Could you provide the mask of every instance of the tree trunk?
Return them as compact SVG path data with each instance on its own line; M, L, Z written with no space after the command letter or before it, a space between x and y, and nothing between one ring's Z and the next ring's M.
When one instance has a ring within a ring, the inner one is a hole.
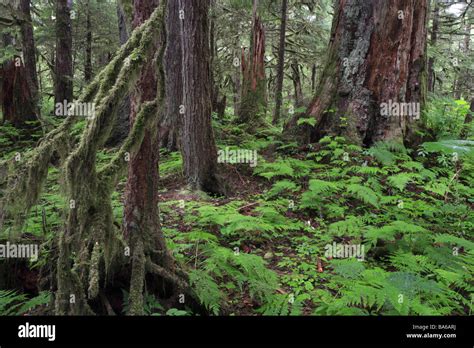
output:
M439 26L439 16L440 10L439 1L435 0L434 2L434 6L432 27L430 40L430 44L432 47L436 46L438 36ZM434 92L435 82L434 61L434 57L430 57L428 61L428 92Z
M72 6L72 0L57 0L56 7L56 48L55 71L55 104L65 102L63 101L72 102L73 100L73 79L72 50L72 28L70 14Z
M301 108L304 104L304 98L302 88L301 76L300 71L300 67L297 61L295 60L294 60L291 65L292 73L292 78L294 89L294 96L295 104L296 108Z
M287 0L282 0L281 14L280 37L278 57L277 76L277 81L275 93L275 109L273 117L273 124L278 124L280 119L282 100L282 93L284 74L284 64L285 48L285 44L287 13Z
M210 48L210 55L209 59L210 63L209 62L210 69L209 67L211 86L211 96L212 110L213 112L217 110L217 106L219 97L219 86L216 80L215 71L215 61L217 53L216 54L217 48L216 44L215 25L216 21L215 14L215 0L211 0L210 9L210 20L209 18L210 25L210 29L209 33L210 39L209 38Z
M315 92L316 84L316 64L314 64L312 65L311 80L311 92L313 93Z
M180 7L184 10L184 19L180 20L181 30L181 39L183 74L184 127L183 131L182 148L185 174L190 188L213 193L221 193L221 187L216 175L217 167L217 154L211 122L211 98L209 64L209 24L208 20L209 0L201 0L189 1L179 0Z
M474 97L472 97L470 105L470 109L467 113L465 117L463 128L462 128L460 136L461 139L467 139L467 138L470 134L469 135L471 128L472 130L472 123L474 116Z
M7 121L19 128L26 128L30 126L28 122L36 121L38 117L36 112L37 108L34 103L34 98L28 82L31 78L23 60L20 55L15 55L12 59L7 61L2 64L0 74L1 78L0 99L3 115L3 122ZM10 34L3 34L3 41L4 47L13 45L13 39Z
M86 82L90 82L92 78L92 32L91 17L90 0L88 0L86 8L87 13L86 14L86 45L84 73L84 77Z
M130 96L127 95L121 102L118 111L118 115L109 139L106 145L109 146L115 146L123 142L129 133L130 127L130 123L129 119L131 111L130 102ZM119 30L119 41L122 46L128 41L129 35L127 27L127 23L123 9L119 3L117 5L118 28Z
M460 74L457 80L456 89L456 99L460 99L462 97L468 101L472 96L472 82L471 69L468 67L460 69ZM470 56L470 41L471 25L469 15L466 14L463 20L464 30L464 36L461 45L460 50L463 54L462 61Z
M180 30L180 8L177 0L169 0L167 4L166 26L167 36L167 43L164 60L165 78L166 112L163 122L160 125L160 147L165 147L172 152L180 149L181 143L181 133L183 125L183 116L180 109L183 104L183 93L182 62Z
M20 29L22 40L22 46L24 65L27 72L27 80L32 100L33 105L35 108L36 114L38 118L40 117L39 98L39 91L38 93L39 86L37 73L36 54L36 49L30 7L30 0L20 0L20 10L24 18L24 20L21 25Z
M315 127L299 127L306 131L304 140L314 141L325 135L344 135L356 143L370 145L379 140L405 140L409 143L416 141L413 137L416 121L419 116L420 106L424 102L426 86L425 78L427 1L392 0L394 1L360 0L352 1L338 0L334 17L328 59L315 95L304 117L314 117L316 121ZM295 128L298 115L287 126L287 132ZM403 107L404 112L396 112L396 106ZM409 105L400 103L410 103L411 114L407 111Z
M167 251L166 244L160 227L158 201L158 186L159 176L158 169L159 157L158 128L151 129L147 129L141 146L136 155L131 158L128 167L128 177L125 191L123 229L124 237L132 251L132 269L130 289L130 314L142 314L143 308L143 289L145 285L145 277L144 260L146 256L152 257L154 263L168 269L172 263ZM142 68L140 77L131 96L131 104L130 125L134 124L140 105L145 102L154 100L157 96L156 64L150 59ZM136 28L147 20L159 4L159 0L133 0L133 16L132 27ZM163 38L155 39L153 52L158 51L163 42ZM158 289L164 284L157 278L152 289ZM165 296L169 295L169 288L160 295Z
M267 105L266 94L265 61L265 33L262 22L257 14L257 9L258 1L254 0L253 13L253 27L252 29L250 51L247 57L243 48L241 64L243 74L241 100L239 113L239 122L247 125L247 130L252 130L261 125L263 121L261 117L266 111Z
M240 113L239 111L240 107L241 97L241 62L239 57L240 53L239 40L238 42L238 38L235 45L235 52L233 64L234 68L233 81L233 96L234 116L237 118Z

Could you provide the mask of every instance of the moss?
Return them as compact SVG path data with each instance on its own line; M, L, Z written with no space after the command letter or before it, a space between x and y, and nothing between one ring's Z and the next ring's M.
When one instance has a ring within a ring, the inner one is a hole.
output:
M98 242L96 242L93 249L91 256L90 265L89 277L88 298L90 299L94 299L98 296L99 292L99 266L101 255L101 250L100 246Z
M97 106L95 118L89 119L77 146L71 150L68 140L68 134L76 118L68 117L61 126L47 135L39 147L27 156L28 161L16 169L17 173L8 179L13 188L7 196L6 202L21 209L15 216L18 226L22 226L22 218L37 201L47 175L51 158L55 152L60 153L63 170L62 187L68 201L74 200L76 206L68 208L65 230L59 237L59 253L57 263L57 287L55 307L57 315L93 314L86 300L96 298L102 283L99 267L102 256L105 263L105 277L111 274L114 261L125 262L122 251L125 244L120 233L113 224L113 214L111 198L115 186L126 170L125 153L132 155L139 149L144 137L145 129L157 126L158 118L162 115L164 95L162 60L164 46L156 53L152 51L153 43L164 28L163 20L165 5L164 0L160 6L144 24L135 30L130 39L120 50L117 55L86 89L81 97L81 102L89 102L93 99ZM115 157L98 171L96 161L96 153L107 140L117 116L117 106L133 87L144 63L151 61L155 53L158 66L159 79L157 100L143 104L136 118L132 130ZM132 242L133 255L130 297L132 314L141 314L143 310L143 293L146 255L156 254L153 231L140 231ZM69 301L72 295L76 300L74 304Z
M133 253L132 267L132 271L130 284L129 305L130 303L129 315L144 315L143 290L145 278L145 263L146 259L145 257L143 243L140 239L137 239Z

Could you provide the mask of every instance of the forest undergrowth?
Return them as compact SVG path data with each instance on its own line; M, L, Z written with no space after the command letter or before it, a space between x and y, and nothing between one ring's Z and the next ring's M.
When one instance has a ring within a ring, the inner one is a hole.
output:
M217 197L187 190L180 153L162 151L160 162L160 219L168 247L179 264L188 271L190 284L209 313L216 315L470 315L473 309L474 239L474 155L473 140L442 140L424 143L415 150L394 142L376 143L368 149L349 144L341 137L324 137L318 142L306 146L280 141L280 130L272 127L250 136L226 119L213 119L220 150L250 149L258 153L256 166L245 163L221 163L219 168L228 195ZM0 290L0 314L50 314L50 294L46 291L37 294L35 283L52 281L43 275L57 256L56 237L63 225L65 200L58 183L59 169L52 167L38 205L33 208L21 234L22 242L41 242L42 251L38 260L15 264L16 272L5 277L12 290ZM145 313L149 315L196 315L188 306L172 307L151 295L146 295ZM126 177L122 177L113 194L114 223L118 228L122 225L123 209L122 200ZM11 140L22 135L5 132L1 142L7 158L12 158L25 143ZM111 305L117 314L126 313L128 304L128 289L121 289ZM117 150L113 148L97 152L98 167L109 162ZM440 122L435 104L429 109L432 130ZM11 238L7 227L0 237L3 242ZM75 132L80 133L80 123Z

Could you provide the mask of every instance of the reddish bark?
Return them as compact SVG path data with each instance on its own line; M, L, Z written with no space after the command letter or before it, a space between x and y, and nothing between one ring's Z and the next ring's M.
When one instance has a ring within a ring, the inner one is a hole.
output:
M307 111L307 115L316 118L316 126L310 129L308 140L313 141L325 135L344 135L357 143L369 145L379 140L404 138L410 142L414 141L413 134L416 122L414 118L403 116L398 117L384 116L380 113L382 103L394 102L399 103L423 103L425 94L425 81L427 1L401 0L386 1L370 0L337 0L330 44L328 62L322 74L316 94ZM287 130L296 126L297 116L289 124Z
M240 110L240 115L239 119L240 123L245 123L252 128L260 123L258 118L259 114L266 111L267 104L266 99L265 54L265 33L263 25L259 17L255 16L253 28L250 52L247 57L244 49L242 49L242 59L241 64L243 77Z
M164 238L160 230L158 202L158 186L159 176L158 169L159 155L158 128L146 130L144 138L140 148L136 155L130 159L128 170L128 179L126 184L124 208L124 221L123 230L125 239L131 242L135 237L144 239L151 238L147 246L162 252L160 257L153 260L166 268L168 260ZM131 104L130 125L133 125L141 103L155 99L157 95L157 81L155 75L155 65L151 60L143 66L139 79L131 96ZM146 21L159 4L159 0L134 0L133 6L133 29ZM164 41L161 37L156 43L155 52ZM145 250L147 255L151 250Z
M28 82L27 72L23 63L21 63L21 58L17 56L12 60L5 62L1 68L2 84L1 88L0 101L2 106L3 120L11 123L16 127L21 128L27 126L27 122L29 122L37 120L36 108L35 108Z

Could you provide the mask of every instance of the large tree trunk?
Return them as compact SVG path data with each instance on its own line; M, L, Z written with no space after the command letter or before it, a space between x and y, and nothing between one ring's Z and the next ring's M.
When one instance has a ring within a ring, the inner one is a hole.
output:
M180 21L181 29L181 35L183 74L184 126L183 130L182 147L185 174L190 188L201 190L212 193L220 193L221 189L217 176L217 152L211 122L211 98L209 64L209 24L208 20L209 0L203 0L187 1L179 0L180 7L184 10L185 19Z
M287 13L287 0L282 0L281 15L280 36L278 57L277 76L277 81L275 93L275 108L273 118L273 124L277 124L280 119L282 100L282 93L284 74L284 64L285 48L285 44Z
M38 119L37 110L29 83L30 79L29 73L25 65L25 62L18 54L11 59L5 62L1 65L0 74L1 78L0 99L3 116L3 120L12 123L15 127L22 128L28 127L29 123ZM11 46L14 40L10 34L3 34L3 43L4 47Z
M253 13L253 25L252 29L250 50L247 57L244 48L242 51L242 59L241 64L243 76L239 120L240 123L246 124L248 129L251 130L259 126L262 122L261 116L266 112L267 104L266 88L265 65L265 33L263 25L257 13L258 0L254 0Z
M426 86L425 80L427 1L403 0L382 1L376 0L337 0L327 63L322 74L316 95L308 108L306 117L314 117L316 121L315 127L310 127L306 135L306 141L314 141L325 135L344 135L356 143L369 145L379 140L401 140L405 138L409 143L414 141L413 135L417 116L407 116L385 115L382 107L396 103L414 103L412 110L424 102ZM297 116L288 125L287 132L296 126Z
M72 0L57 0L56 7L56 48L55 71L55 103L72 102L73 98L73 75L72 52L72 28L70 14L72 7Z
M145 256L150 257L154 263L166 269L170 268L171 260L167 252L166 244L160 227L158 201L158 184L159 176L158 169L159 157L158 128L145 130L145 135L139 151L130 160L128 168L128 178L125 191L123 230L124 236L132 251L132 271L130 288L131 314L142 314L143 306L143 290L145 283L143 260ZM154 100L157 96L156 64L150 59L142 68L140 77L131 96L131 103L130 126L134 123L141 103ZM133 0L133 28L137 27L146 21L159 4L159 0ZM154 52L158 51L164 40L160 38L155 43ZM153 281L153 289L157 290L163 284L159 284L160 280ZM165 292L160 295L170 295Z
M183 79L181 46L180 29L180 9L178 0L169 0L167 4L166 26L167 36L167 43L164 60L165 78L166 112L164 119L160 125L160 147L165 147L171 151L175 151L179 149L181 145L181 133L183 125L183 115L179 112L183 103Z
M440 8L439 1L435 0L434 3L433 19L430 40L430 44L433 48L437 43L438 34L439 28L439 18ZM428 61L428 92L434 92L435 81L434 62L434 57L430 57Z

